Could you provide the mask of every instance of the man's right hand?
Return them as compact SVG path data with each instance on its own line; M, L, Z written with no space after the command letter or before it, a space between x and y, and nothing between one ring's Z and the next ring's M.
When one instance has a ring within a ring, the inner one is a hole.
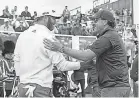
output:
M101 97L101 89L98 87L93 87L92 90L92 97Z
M91 60L84 62L80 62L80 69L78 70L83 70L81 71L87 70L87 69L92 67L93 65L94 67L94 61L92 60Z

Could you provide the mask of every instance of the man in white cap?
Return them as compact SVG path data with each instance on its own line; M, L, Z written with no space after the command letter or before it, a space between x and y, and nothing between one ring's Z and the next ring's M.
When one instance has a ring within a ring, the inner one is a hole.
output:
M15 65L14 63L16 73L19 77L20 79L20 83L18 87L19 93L19 97L50 97L52 93L51 91L52 87L53 75L53 65L55 65L59 70L64 71L73 70L77 70L81 68L80 65L85 65L84 62L80 63L81 62L72 62L66 61L62 54L59 52L55 52L48 50L47 51L44 47L43 40L45 38L47 38L51 40L55 40L53 39L52 30L54 29L54 25L56 21L55 19L61 18L60 17L59 15L58 17L54 11L51 12L47 12L40 16L36 18L33 26L32 26L27 30L21 33L17 41L14 53L15 57L14 58Z

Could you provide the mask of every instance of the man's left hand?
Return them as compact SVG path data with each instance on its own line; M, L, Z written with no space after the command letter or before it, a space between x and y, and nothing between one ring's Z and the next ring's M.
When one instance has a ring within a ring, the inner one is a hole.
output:
M53 51L60 51L60 49L64 46L58 41L60 40L54 39L53 40L55 41L52 41L48 39L44 39L43 42L45 46L44 45L45 48L50 50Z

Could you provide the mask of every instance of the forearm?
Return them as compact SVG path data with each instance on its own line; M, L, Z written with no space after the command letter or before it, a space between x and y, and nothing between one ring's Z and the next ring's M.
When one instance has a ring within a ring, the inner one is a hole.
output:
M80 68L80 62L73 62L67 61L64 61L60 62L57 66L58 70L65 71L79 70Z
M79 60L86 61L91 60L96 56L95 53L94 54L91 50L87 49L89 50L78 50L72 49L65 47L64 46L63 52L69 56L70 56L74 58Z

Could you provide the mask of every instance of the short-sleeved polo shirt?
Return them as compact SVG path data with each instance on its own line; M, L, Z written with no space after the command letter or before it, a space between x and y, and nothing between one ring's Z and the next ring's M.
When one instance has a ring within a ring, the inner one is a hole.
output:
M126 58L126 53L124 45L122 40L116 31L113 30L109 28L107 28L99 38L89 47L97 56L96 66L98 73L98 78L99 86L103 88L108 87L129 86L128 72L128 68Z

